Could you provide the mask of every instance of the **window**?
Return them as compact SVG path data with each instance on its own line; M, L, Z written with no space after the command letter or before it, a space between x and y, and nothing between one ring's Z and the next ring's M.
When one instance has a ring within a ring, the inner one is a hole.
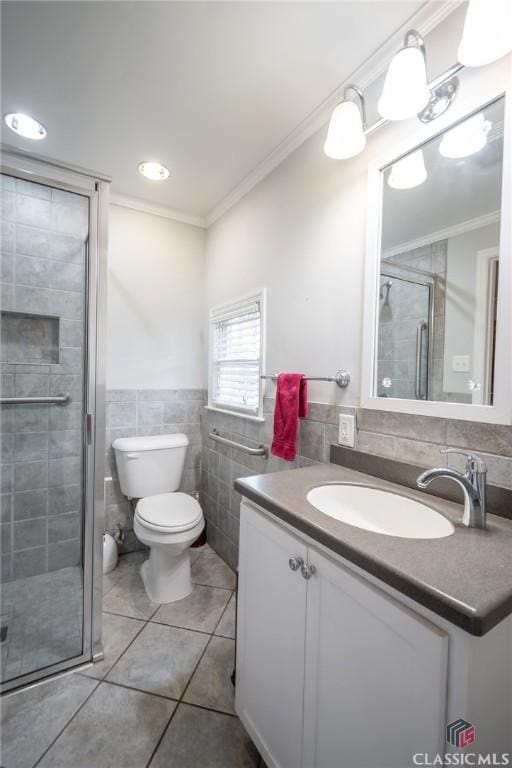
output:
M209 406L255 417L262 417L262 384L261 380L263 360L264 292L262 291L234 303L215 308L210 313L210 377Z

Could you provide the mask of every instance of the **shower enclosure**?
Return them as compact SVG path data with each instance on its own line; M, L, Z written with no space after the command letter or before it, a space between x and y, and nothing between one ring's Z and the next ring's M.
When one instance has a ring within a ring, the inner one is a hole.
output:
M379 397L394 397L421 400L431 399L435 385L435 377L441 375L442 360L436 358L434 328L439 329L443 317L436 317L435 310L439 275L401 263L395 263L390 260L383 260L380 275L380 294L377 372L377 392Z
M100 334L104 305L108 179L76 169L67 168L5 149L2 155L1 309L1 536L2 596L0 622L1 632L2 690L8 690L92 660L101 655L101 613L104 447L104 394L103 353Z

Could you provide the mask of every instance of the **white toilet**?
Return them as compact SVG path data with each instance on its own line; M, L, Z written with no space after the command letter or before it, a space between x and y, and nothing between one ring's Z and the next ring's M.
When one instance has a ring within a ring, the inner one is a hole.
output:
M141 573L148 597L154 602L167 603L182 599L192 591L189 548L204 529L204 519L201 508L197 501L187 494L178 492L185 462L188 439L185 434L169 434L143 437L117 438L113 443L121 490L130 499L138 499L134 519L134 532L139 540L150 547L150 557L142 566Z

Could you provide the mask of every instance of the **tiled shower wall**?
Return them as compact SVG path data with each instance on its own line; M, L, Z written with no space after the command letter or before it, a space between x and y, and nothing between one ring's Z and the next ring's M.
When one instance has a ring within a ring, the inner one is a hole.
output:
M88 230L88 202L86 198L2 175L1 294L1 312L18 314L4 315L2 326L1 392L3 397L70 394L72 401L67 405L2 405L1 421L2 473L1 519L2 523L2 578L6 580L34 575L79 563L82 509L82 429L85 238Z
M203 461L202 478L202 505L208 524L208 538L212 546L235 568L238 558L238 535L240 495L232 489L235 478L304 466L317 462L329 462L330 445L337 442L337 425L339 413L355 413L357 428L355 448L361 451L427 467L447 463L457 469L463 469L464 459L459 456L440 457L439 449L448 446L477 451L487 462L489 483L512 489L512 427L484 424L313 403L309 403L308 419L301 420L298 453L295 463L286 462L271 456L267 459L251 456L219 444L208 438L208 432L215 426L223 436L251 446L271 442L274 400L266 398L264 402L265 422L259 423L204 409L202 419Z
M416 341L416 329L419 322L429 320L428 311L427 288L423 285L414 283L414 274L403 270L404 279L381 277L381 284L391 279L392 285L388 292L385 287L380 304L378 359L379 396L415 398ZM392 256L388 259L392 265L403 264L418 270L417 278L425 271L437 276L434 286L436 293L434 300L435 312L432 344L433 348L431 382L432 393L431 400L459 400L442 391L444 347L445 301L447 241L443 240ZM428 345L424 345L425 356L422 362L422 370L426 370ZM381 381L387 377L392 385L388 388L383 387ZM383 259L380 271L385 271L387 260Z
M105 528L109 532L114 534L118 525L124 530L124 540L118 544L121 552L133 551L140 546L133 532L133 511L130 504L120 491L112 446L112 442L118 437L130 437L138 435L155 435L169 433L183 433L188 436L190 443L187 453L186 463L180 490L192 494L199 492L200 488L201 443L200 422L200 414L205 402L206 392L201 389L139 390L120 389L107 391L106 420L107 427L106 442L107 453L105 463L106 519Z

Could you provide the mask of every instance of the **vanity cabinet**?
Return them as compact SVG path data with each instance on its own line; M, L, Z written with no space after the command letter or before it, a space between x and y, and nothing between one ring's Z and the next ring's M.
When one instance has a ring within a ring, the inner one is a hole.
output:
M434 754L443 750L447 680L448 634L332 559L244 500L241 508L237 651L236 710L270 768L405 768L412 765L412 756L418 752ZM306 568L293 568L301 557Z

